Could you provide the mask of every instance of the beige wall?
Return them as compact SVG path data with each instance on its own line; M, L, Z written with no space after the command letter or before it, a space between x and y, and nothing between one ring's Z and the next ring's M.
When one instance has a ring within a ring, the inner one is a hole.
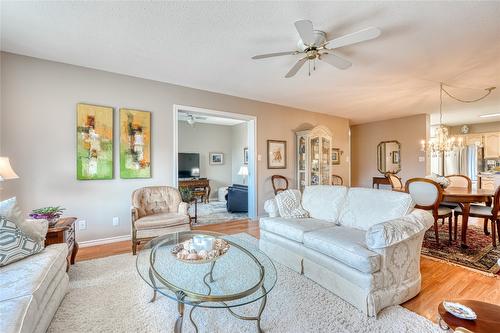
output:
M378 172L377 165L377 146L379 142L384 141L396 140L400 142L401 146L401 172L397 175L403 178L403 182L412 177L426 176L427 160L422 161L418 158L424 158L425 154L421 150L421 140L426 140L428 137L428 115L423 114L414 116L356 125L351 127L352 153L352 186L372 187L372 176L383 176Z
M232 126L198 123L191 126L186 121L179 121L178 128L178 153L200 153L200 177L209 178L211 189L211 198L217 197L217 189L222 186L229 186L232 180L232 168L233 131ZM209 162L209 154L212 152L224 153L224 164L220 165L211 165Z
M481 133L496 132L500 131L500 120L495 122L480 123L474 124L470 124L468 125L470 134L475 133ZM455 135L459 135L460 133L461 135L460 130L462 126L451 126L453 127L449 127L450 134Z
M148 80L27 57L4 53L1 60L1 88L2 126L0 132L2 153L11 158L13 166L21 178L5 183L5 191L1 196L17 195L26 210L48 205L61 205L67 208L67 214L87 220L88 230L77 231L77 237L82 241L130 234L130 193L135 189L147 185L173 184L173 105L177 104L257 116L257 154L263 156L257 167L258 210L263 213L263 202L273 195L270 179L271 175L278 173L290 178L291 184L295 187L295 153L294 132L322 124L330 128L334 136L334 145L348 152L349 142L348 136L349 124L347 119L266 103ZM116 107L128 107L152 112L152 179L123 180L119 178L117 139L118 119L115 112L115 179L99 181L76 181L75 140L75 111L77 102L83 102ZM266 139L288 140L287 170L268 170L266 166ZM343 153L341 165L335 171L347 180L349 172L348 153ZM113 228L111 219L115 216L120 217L120 225Z
M243 176L239 175L238 174L240 168L243 164L244 160L243 155L243 151L245 147L248 147L248 122L243 123L232 126L232 177L231 182L234 184L243 184ZM248 177L246 177L246 184L248 184Z

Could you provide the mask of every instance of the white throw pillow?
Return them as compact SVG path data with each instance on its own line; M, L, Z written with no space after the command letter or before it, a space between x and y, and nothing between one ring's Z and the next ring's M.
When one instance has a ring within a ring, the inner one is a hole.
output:
M26 220L23 216L22 210L17 203L16 197L14 197L0 202L0 216L4 217L10 221L14 223L28 236L32 239L36 241L40 241L45 240L48 228L48 220L38 219L40 220L30 219Z
M300 191L296 190L286 190L276 195L276 202L281 217L286 218L305 218L309 217L309 213L302 208L301 201L301 195Z

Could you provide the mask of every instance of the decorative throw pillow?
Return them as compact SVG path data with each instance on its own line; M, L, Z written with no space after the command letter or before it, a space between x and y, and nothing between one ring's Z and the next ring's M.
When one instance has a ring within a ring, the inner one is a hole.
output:
M0 217L0 267L22 259L42 251L44 247L44 241L36 241L30 238L13 222L4 217Z
M2 216L14 223L29 237L36 241L44 241L47 233L48 227L48 221L41 219L37 220L31 219L24 219L23 216L22 210L17 203L16 196L11 198L0 202L0 216Z
M288 190L278 193L275 198L279 213L281 217L288 218L304 218L309 217L309 213L305 210L303 208L301 204L301 195L300 191L293 189L295 190Z

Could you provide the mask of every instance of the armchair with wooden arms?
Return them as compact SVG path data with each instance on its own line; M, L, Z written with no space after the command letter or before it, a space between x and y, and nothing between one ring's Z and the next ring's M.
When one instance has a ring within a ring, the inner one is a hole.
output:
M187 203L182 202L181 195L177 188L166 186L153 186L137 189L132 194L131 220L132 222L132 251L135 256L137 247L142 241L166 234L191 230Z

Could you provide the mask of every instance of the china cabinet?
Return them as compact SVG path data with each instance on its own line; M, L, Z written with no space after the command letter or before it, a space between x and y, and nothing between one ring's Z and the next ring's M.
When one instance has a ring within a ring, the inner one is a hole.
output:
M296 132L297 162L297 187L302 191L306 185L327 185L331 184L332 148L332 135L330 130L326 127L321 125L309 130Z

